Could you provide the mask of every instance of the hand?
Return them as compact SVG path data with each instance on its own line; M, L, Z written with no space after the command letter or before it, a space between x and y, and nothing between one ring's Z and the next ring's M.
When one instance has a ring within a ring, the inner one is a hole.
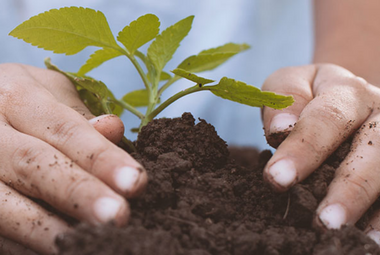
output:
M339 228L344 224L354 224L379 196L380 186L379 164L380 142L380 88L370 84L345 69L335 65L324 64L285 68L276 72L267 79L263 86L263 90L272 91L280 94L293 95L295 100L294 105L281 111L265 108L263 112L263 119L266 136L269 144L278 148L264 169L264 176L277 191L285 191L295 184L302 181L316 169L351 134L355 134L350 152L337 170L336 175L328 190L328 194L320 204L317 210L316 222L321 226L331 229ZM376 241L380 244L380 212L370 222L370 226L366 231ZM289 133L288 137L274 136L275 132L282 132Z
M17 64L1 64L0 69L0 191L0 235L18 242L44 254L54 253L54 239L56 235L70 229L67 223L28 198L33 197L44 201L58 210L79 220L98 225L113 220L119 225L126 224L129 214L128 204L125 199L135 196L143 190L147 182L147 176L141 165L125 152L112 143L120 141L123 135L124 127L120 119L112 115L107 115L95 118L80 100L72 83L62 75L56 72Z

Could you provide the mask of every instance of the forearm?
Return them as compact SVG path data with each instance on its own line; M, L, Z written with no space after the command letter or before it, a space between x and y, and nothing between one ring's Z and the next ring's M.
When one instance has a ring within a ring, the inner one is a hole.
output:
M368 0L364 1L358 0L314 0L315 20L315 49L313 63L331 63L339 65L364 78L369 82L380 87L380 1L376 0Z

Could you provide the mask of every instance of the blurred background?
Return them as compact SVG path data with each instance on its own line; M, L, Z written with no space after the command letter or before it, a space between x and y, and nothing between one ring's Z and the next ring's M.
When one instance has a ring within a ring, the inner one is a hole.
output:
M166 71L173 70L184 58L198 53L202 50L222 45L229 42L250 44L252 48L235 56L220 67L212 71L202 73L203 77L218 80L224 76L242 81L260 88L266 77L281 67L307 64L311 62L313 46L313 16L311 0L185 0L63 0L2 0L0 11L0 63L14 62L44 67L43 61L45 57L51 57L53 63L63 70L75 72L97 48L89 47L79 54L72 56L58 55L32 46L21 40L8 36L9 32L19 24L33 16L50 9L71 6L81 6L103 11L115 36L121 30L132 21L145 14L152 13L158 16L161 22L161 30L190 15L195 15L193 26L188 36L184 39L175 55L165 68ZM163 111L158 117L178 117L184 112L191 112L196 119L201 118L214 125L219 135L231 145L252 146L262 149L268 149L263 132L259 108L254 108L218 98L208 91L189 95L176 102ZM137 73L126 57L118 57L91 71L89 75L106 83L119 99L129 91L144 87ZM121 116L126 126L126 135L132 140L136 139L136 135L128 130L138 126L139 120L132 114L126 112ZM181 80L168 89L163 96L162 101L176 92L191 86L190 82Z

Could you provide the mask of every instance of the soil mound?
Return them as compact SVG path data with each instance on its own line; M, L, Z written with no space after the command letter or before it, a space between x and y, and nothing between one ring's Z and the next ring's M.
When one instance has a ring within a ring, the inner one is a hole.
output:
M336 168L349 150L349 142L342 145L320 168L301 184L295 185L288 193L276 194L263 181L262 174L263 168L271 156L271 151L260 152L251 148L228 148L225 142L219 138L213 127L202 120L195 124L195 119L187 113L180 118L156 120L144 127L136 142L138 152L133 155L147 169L149 176L148 187L143 197L130 201L132 212L130 224L124 228L116 228L112 224L96 227L92 227L85 224L77 225L76 232L58 237L56 242L62 255L138 254L193 255L207 255L211 254L226 255L232 254L237 255L255 254L260 255L319 255L340 254L349 255L380 254L380 248L359 229L365 224L366 216L361 220L358 225L321 233L312 228L312 221L315 209L326 193L326 189L333 177Z

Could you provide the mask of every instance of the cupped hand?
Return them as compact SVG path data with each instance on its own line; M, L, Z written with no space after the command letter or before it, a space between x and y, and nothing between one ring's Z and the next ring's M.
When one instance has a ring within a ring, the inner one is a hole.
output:
M129 214L129 208L126 199L135 196L143 190L147 182L147 176L142 166L129 155L115 145L123 137L124 127L118 116L106 115L94 118L81 101L72 83L62 75L56 72L18 64L1 64L0 69L0 220L0 235L18 242L44 254L55 253L54 240L56 235L70 229L67 223L28 198L30 197L42 200L61 212L79 220L94 224L105 223L112 220L119 225L126 224Z
M321 227L332 229L340 228L343 224L354 224L380 195L380 156L380 88L368 83L362 78L356 76L344 68L330 64L320 64L297 67L292 67L281 69L269 77L263 85L263 90L271 91L286 95L293 95L295 102L291 107L283 110L275 110L268 108L263 109L263 118L265 133L269 144L278 148L264 169L264 177L277 191L285 191L295 184L302 181L309 175L351 135L354 134L352 146L348 155L336 171L335 177L328 189L328 193L317 209L315 223ZM380 212L371 220L366 232L376 241L380 244Z

